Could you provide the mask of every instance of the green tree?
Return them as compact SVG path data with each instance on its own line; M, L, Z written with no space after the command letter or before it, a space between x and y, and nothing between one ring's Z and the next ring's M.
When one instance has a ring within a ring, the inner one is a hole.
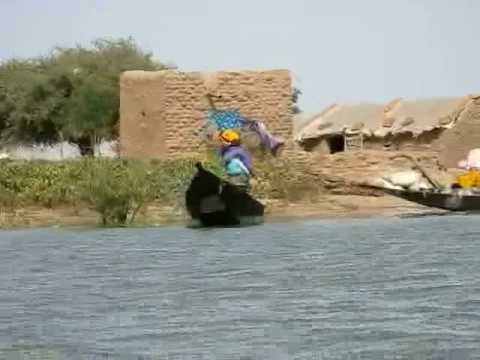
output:
M76 83L72 94L68 101L68 105L65 112L64 123L60 128L64 136L70 139L74 139L79 145L84 154L88 154L92 152L95 145L102 139L109 139L115 136L115 126L118 119L118 110L119 104L118 89L114 86L104 79L91 76L87 76Z
M1 136L4 141L21 142L49 142L58 140L55 122L57 117L61 115L62 109L66 102L65 89L42 69L36 61L17 61L13 60L5 64L0 70L0 124Z
M119 77L122 72L128 70L160 70L168 67L152 59L152 54L143 51L131 37L126 39L99 39L92 42L92 47L56 48L47 56L24 60L12 59L0 65L0 138L4 141L17 142L40 142L47 143L63 140L68 140L79 145L83 154L92 153L94 145L101 139L115 137L118 126L119 110Z

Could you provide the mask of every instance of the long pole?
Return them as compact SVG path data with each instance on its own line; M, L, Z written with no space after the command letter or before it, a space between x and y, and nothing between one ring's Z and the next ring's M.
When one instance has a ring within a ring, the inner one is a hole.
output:
M401 158L401 157L409 159L414 165L414 169L418 169L422 174L429 182L435 189L439 190L443 188L443 186L437 182L430 176L428 174L418 163L412 156L405 154L400 154L392 157L391 159Z

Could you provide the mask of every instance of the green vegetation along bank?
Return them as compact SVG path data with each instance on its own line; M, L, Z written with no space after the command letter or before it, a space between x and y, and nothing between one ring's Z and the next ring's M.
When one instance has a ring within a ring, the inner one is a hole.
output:
M110 226L122 226L136 224L150 224L181 219L185 216L184 201L184 194L195 171L195 159L163 161L141 161L114 159L102 159L86 157L81 159L62 162L30 161L17 161L3 160L0 164L0 224L4 227L31 225L64 224L96 224ZM310 177L284 161L273 160L257 162L257 177L254 182L254 194L261 199L274 199L292 201L318 194L320 189L317 179ZM224 175L222 169L216 161L203 162L207 169L220 176ZM42 220L47 212L57 219ZM27 221L26 217L34 218Z

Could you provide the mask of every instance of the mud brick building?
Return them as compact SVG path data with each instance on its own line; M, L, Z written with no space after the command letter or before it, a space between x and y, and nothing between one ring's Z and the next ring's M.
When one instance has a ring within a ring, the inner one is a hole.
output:
M220 110L238 110L245 117L262 121L272 133L288 142L293 142L292 126L292 89L290 73L286 70L256 71L230 71L211 73L192 72L188 73L169 70L156 72L128 71L122 74L120 82L120 155L125 158L150 159L168 159L186 157L198 157L205 153L206 145L204 139L198 135L198 130L206 123L209 106L207 94L215 95L215 107Z

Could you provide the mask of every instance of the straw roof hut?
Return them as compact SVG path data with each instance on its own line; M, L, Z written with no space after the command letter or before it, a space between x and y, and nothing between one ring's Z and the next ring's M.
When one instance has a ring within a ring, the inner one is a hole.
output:
M342 134L345 130L360 131L366 135L370 135L381 126L384 112L384 106L377 104L361 104L339 105L335 104L330 106L320 113L310 119L306 125L298 131L295 137L296 141L303 142L309 139L316 139L327 136L338 134Z
M383 137L390 134L395 135L405 133L409 133L416 137L423 133L432 131L441 128L449 128L454 126L456 120L467 104L471 99L468 97L460 97L456 98L442 98L414 100L398 100L385 109L383 126L378 128L375 132L374 136Z
M480 96L472 95L466 105L458 115L453 126L448 130L442 133L434 145L439 154L439 158L441 163L448 167L456 167L459 161L465 158L470 150L476 148L480 148Z
M359 130L366 136L384 137L390 134L410 133L417 136L424 132L432 131L437 128L448 128L453 126L460 113L464 110L471 97L461 97L457 98L446 98L415 100L409 100L397 99L386 105L372 104L332 105L317 115L311 118L296 134L296 141L301 142L307 139L318 138L335 134L341 134L345 129Z
M476 97L470 96L459 97L424 99L417 100L405 99L396 99L385 105L371 104L332 105L317 115L313 117L300 129L296 132L295 140L309 151L321 144L320 149L331 153L345 150L342 145L348 133L362 134L362 149L377 149L388 148L393 143L396 150L425 150L426 147L448 152L455 140L449 140L449 146L442 146L442 142L453 137L444 135L445 131L457 127L459 122L464 122L467 117L471 122L473 118L480 122L480 106L472 110ZM480 143L464 144L464 147L480 147ZM455 141L459 141L457 136Z

